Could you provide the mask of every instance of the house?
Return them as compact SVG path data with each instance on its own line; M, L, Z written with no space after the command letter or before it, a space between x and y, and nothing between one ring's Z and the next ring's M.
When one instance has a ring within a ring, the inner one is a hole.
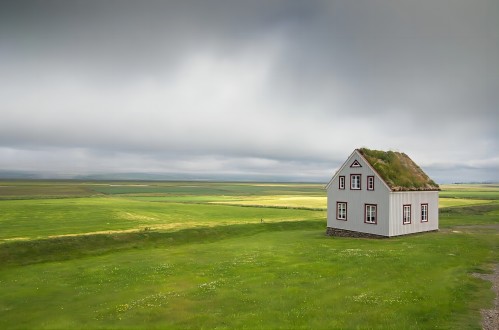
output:
M417 165L405 154L400 152L372 150L361 148L354 151L336 173L326 186L327 194L327 234L333 236L370 237L389 237L438 230L439 226L438 200L439 186L425 174L421 168Z

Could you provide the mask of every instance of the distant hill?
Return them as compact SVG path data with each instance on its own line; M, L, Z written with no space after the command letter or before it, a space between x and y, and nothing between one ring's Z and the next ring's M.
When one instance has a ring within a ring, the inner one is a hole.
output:
M303 178L292 177L283 175L254 175L250 174L246 175L236 174L202 174L174 173L142 173L138 172L122 173L109 173L79 174L75 174L48 172L12 171L0 170L0 179L17 179L21 180L52 179L87 180L96 180L100 181L109 180L109 181L122 180L151 181L236 181L259 182L303 182ZM326 182L326 179L318 178L311 178L308 182Z
M31 172L19 171L12 171L0 170L0 179L41 179L45 178L41 175L36 173Z

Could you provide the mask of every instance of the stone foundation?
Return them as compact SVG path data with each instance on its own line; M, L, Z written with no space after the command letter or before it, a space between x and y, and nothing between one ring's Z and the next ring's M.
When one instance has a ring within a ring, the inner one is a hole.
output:
M374 234L366 233L359 232L341 229L329 227L327 227L326 234L326 235L330 236L343 237L364 238L374 238L378 239L383 238L387 238L389 237Z
M385 236L367 233L365 233L353 231L341 229L329 227L327 227L326 234L328 236L344 237L363 238L374 238L378 239L385 238L389 238L389 236ZM402 236L415 235L427 233L432 232L438 232L438 228L437 230L433 230L414 233L399 235L397 236ZM398 237L396 236L391 236L394 237Z

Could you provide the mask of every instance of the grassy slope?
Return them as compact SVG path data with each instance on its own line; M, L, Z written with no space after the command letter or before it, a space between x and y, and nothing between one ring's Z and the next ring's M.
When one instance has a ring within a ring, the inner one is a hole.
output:
M68 226L79 232L98 230L116 211L136 214L135 219L121 219L111 223L118 228L152 226L152 222L139 220L145 217L160 217L160 224L170 218L178 222L195 220L192 224L179 231L157 230L91 235L0 243L0 328L153 328L157 327L194 328L367 328L479 328L478 308L484 308L483 301L491 300L488 283L470 277L469 272L486 270L490 262L497 262L499 248L497 230L499 206L493 200L491 205L447 208L441 211L441 232L384 240L329 238L324 236L324 213L304 210L257 208L197 204L155 203L127 198L104 198L20 201L0 201L2 207L10 205L7 230L0 233L6 237L25 234L31 237L46 237L48 230L63 234ZM232 195L248 196L254 194L256 201L279 190L280 195L299 195L299 187L238 187L231 187ZM26 231L26 226L38 218L39 226ZM259 212L265 212L265 218L277 221L261 223ZM305 195L318 195L318 191L307 187ZM183 202L199 202L182 193ZM218 221L235 224L230 226L215 226ZM196 221L203 223L213 227L196 227ZM48 221L52 228L42 229ZM211 185L209 193L217 197ZM290 217L298 221L282 222ZM26 219L15 227L18 219Z

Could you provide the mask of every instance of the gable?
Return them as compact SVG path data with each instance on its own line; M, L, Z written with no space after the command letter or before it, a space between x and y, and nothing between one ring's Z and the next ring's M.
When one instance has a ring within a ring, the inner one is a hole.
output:
M368 177L376 177L376 186L383 185L387 191L391 190L376 172L358 151L356 148L352 153L337 171L330 181L328 183L325 188L328 190L332 187L339 188L339 176L345 177L344 182L347 190L351 190L350 184L352 175L360 175L359 179L361 180L360 186L357 190L367 190L368 181L367 183Z
M376 150L372 150L364 148L354 150L354 151L336 173L326 186L327 190L339 175L348 175L345 173L354 173L346 170L355 170L357 172L366 174L366 170L371 170L390 191L436 191L440 190L439 186L415 163L404 153L389 151L388 152Z

